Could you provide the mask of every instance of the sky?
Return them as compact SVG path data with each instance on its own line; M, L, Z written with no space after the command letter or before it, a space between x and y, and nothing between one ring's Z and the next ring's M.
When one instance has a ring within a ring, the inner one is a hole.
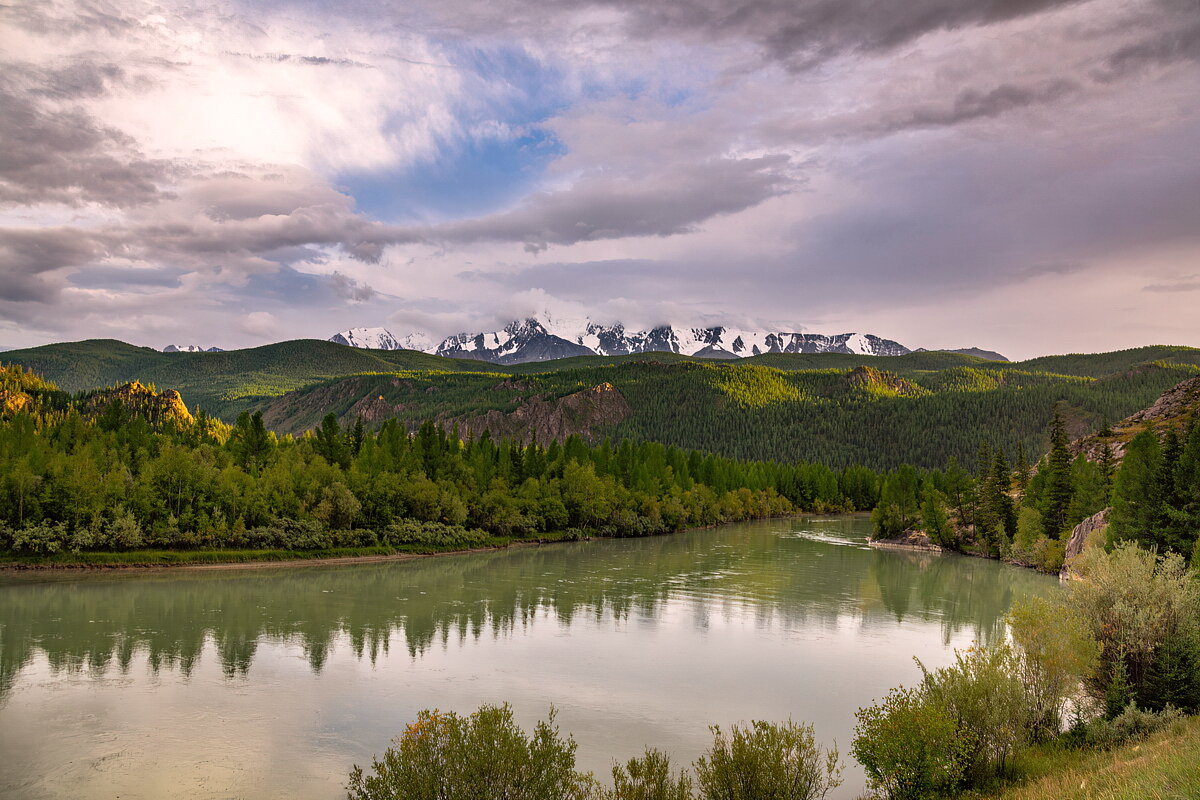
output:
M398 336L491 330L530 314L581 317L638 329L663 324L822 333L871 332L916 348L985 346L1015 358L1161 344L1200 345L1200 2L1193 0L390 0L191 2L6 0L0 6L0 347L104 337L160 348L170 343L234 348L294 338L324 338L352 326L385 326Z

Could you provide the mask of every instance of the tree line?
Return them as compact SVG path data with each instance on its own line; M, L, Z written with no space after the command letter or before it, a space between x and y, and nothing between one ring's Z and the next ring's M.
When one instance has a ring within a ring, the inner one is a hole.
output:
M191 420L165 419L154 424L136 410L115 401L89 418L76 407L48 413L13 412L0 425L0 547L24 553L158 549L305 549L414 545L456 549L507 538L565 535L636 536L794 512L871 509L877 499L881 476L863 467L834 470L821 465L736 460L650 442L588 443L576 436L544 447L482 436L475 439L429 421L412 433L392 419L373 432L360 421L344 426L331 414L304 436L278 436L265 428L261 414L242 413L233 426L199 413Z
M1057 412L1052 420L1050 453L1033 464L1020 444L1012 461L1004 450L984 444L977 455L973 472L965 470L954 459L946 469L921 472L905 466L884 476L873 518L877 537L890 538L916 528L924 531L935 544L955 550L970 550L1054 572L1062 567L1066 538L1080 521L1111 507L1104 545L1130 541L1161 552L1175 552L1186 558L1195 557L1200 531L1200 419L1158 434L1145 429L1130 440L1118 462L1107 427L1099 433L1102 444L1097 458L1071 454L1063 416Z

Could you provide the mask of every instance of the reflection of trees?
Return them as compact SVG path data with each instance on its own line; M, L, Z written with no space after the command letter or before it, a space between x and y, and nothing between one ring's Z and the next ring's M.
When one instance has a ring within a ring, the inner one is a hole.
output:
M870 573L877 584L882 604L898 623L910 618L940 621L944 643L949 643L953 635L963 629L973 629L975 639L985 645L998 641L1005 633L1004 614L1016 600L1024 596L1046 593L1054 589L1056 582L1045 576L985 559L964 556L888 550L880 552L871 565Z
M758 625L831 626L850 614L867 627L915 618L940 621L946 638L963 627L973 628L980 639L989 640L1001 629L1000 617L1021 585L1044 586L1040 578L977 559L933 557L901 552L880 552L762 533L780 523L763 522L648 539L569 544L396 563L219 573L180 572L163 575L0 586L0 699L7 694L19 670L40 650L54 671L128 671L136 653L143 653L153 670L172 669L189 675L210 639L228 676L247 673L262 639L300 643L313 670L320 671L342 636L357 657L374 661L386 655L399 635L413 658L436 643L457 638L504 637L547 611L566 626L578 617L603 618L655 617L669 598L693 603L695 625L703 626L713 614L753 612Z

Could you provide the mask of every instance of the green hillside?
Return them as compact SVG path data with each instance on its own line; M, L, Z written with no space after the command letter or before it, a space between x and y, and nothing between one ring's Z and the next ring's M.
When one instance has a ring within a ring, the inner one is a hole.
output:
M191 406L198 406L218 416L231 418L252 404L322 380L367 372L410 370L474 371L485 370L491 366L477 361L453 360L407 350L389 351L365 350L318 340L293 340L255 348L209 353L165 353L112 340L89 340L5 352L0 362L23 365L72 393L133 380L179 390Z
M244 409L261 408L276 431L298 433L312 428L330 411L349 420L361 415L373 427L392 416L414 427L427 418L470 419L490 411L511 414L537 398L550 401L609 382L630 404L630 414L599 433L711 451L739 458L818 461L834 465L893 466L902 462L941 467L951 456L969 464L985 438L1013 453L1020 444L1030 453L1042 452L1053 407L1061 403L1076 436L1150 405L1165 389L1200 372L1200 348L1150 347L1109 353L1050 356L1017 363L994 362L959 354L931 351L890 358L837 354L770 354L732 362L690 358L670 353L581 357L512 366L443 358L417 352L361 350L318 340L299 340L221 353L164 353L111 340L92 340L6 352L2 361L26 366L71 392L133 380L179 390L189 404L230 420Z
M359 415L370 425L394 416L411 427L429 418L462 419L494 411L511 414L536 397L558 398L608 382L621 391L631 408L628 418L604 431L612 437L651 440L743 458L816 461L836 466L858 464L880 468L905 463L942 467L951 456L970 464L984 438L1002 446L1011 454L1022 444L1029 454L1044 452L1046 431L1055 405L1062 403L1078 435L1150 405L1164 390L1200 372L1196 367L1160 365L1101 379L1008 369L1002 370L960 367L936 371L913 370L891 374L835 369L786 371L744 363L685 361L674 363L635 361L514 376L499 373L404 373L363 375L320 383L265 404L269 425L281 431L297 433L314 427L330 410L349 422Z

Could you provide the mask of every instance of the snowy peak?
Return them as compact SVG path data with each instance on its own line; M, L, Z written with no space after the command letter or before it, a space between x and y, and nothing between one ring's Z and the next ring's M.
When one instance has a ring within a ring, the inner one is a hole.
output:
M190 353L205 352L223 352L222 348L213 347L207 348L197 345L185 345L181 346L173 344L170 344L163 348L162 352L167 353L175 353L186 352Z
M831 336L807 333L750 331L722 327L686 328L660 326L640 331L628 331L623 324L601 325L587 319L575 320L530 317L514 321L497 331L478 333L466 332L447 337L434 347L422 334L413 334L400 341L384 328L357 328L337 334L330 341L373 349L417 349L447 357L473 359L502 364L513 364L585 355L613 356L655 352L669 352L702 358L729 359L772 353L838 353L878 356L896 356L908 353L909 349L894 341L867 334L847 333Z
M329 338L331 342L364 349L396 350L401 349L424 351L429 351L431 343L427 336L419 333L414 333L399 339L386 329L381 327L359 327L340 332Z
M500 331L473 334L463 333L446 338L433 352L446 357L475 359L504 364L551 360L579 355L595 355L596 351L556 333L551 333L544 324L533 318L512 322ZM560 333L571 334L560 327L554 327Z
M611 356L655 352L670 352L702 358L731 359L770 353L817 353L830 352L862 355L895 356L909 353L909 349L896 342L868 334L848 333L831 336L803 333L747 331L719 327L695 328L656 327L642 331L629 331L621 324L603 325L584 320L573 323L559 321L545 322L530 318L511 323L501 331L478 334L465 333L446 338L434 351L439 355L462 358L472 358L506 364L592 354Z

